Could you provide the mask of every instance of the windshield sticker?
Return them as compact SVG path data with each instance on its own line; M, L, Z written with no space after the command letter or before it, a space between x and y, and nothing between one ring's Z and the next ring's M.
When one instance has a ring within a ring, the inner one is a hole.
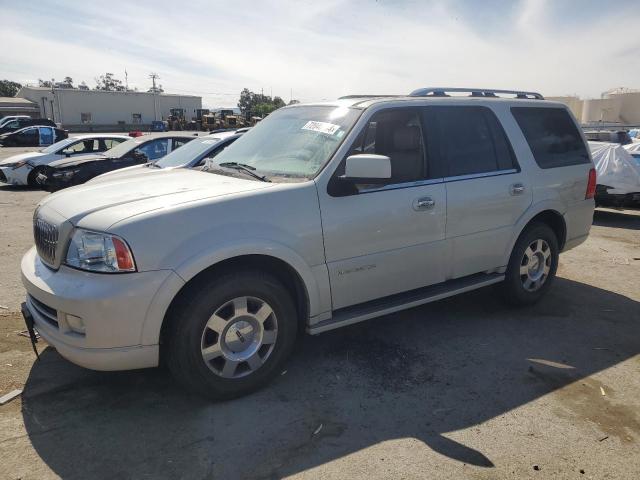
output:
M323 133L330 135L334 134L340 130L340 126L333 124L324 122L314 121L308 121L301 129L308 130Z

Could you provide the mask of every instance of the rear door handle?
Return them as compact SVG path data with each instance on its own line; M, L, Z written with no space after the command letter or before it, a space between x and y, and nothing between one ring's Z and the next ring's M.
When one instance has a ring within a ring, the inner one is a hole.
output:
M413 202L413 206L414 210L419 211L432 209L435 205L435 201L430 197L424 197L418 199Z
M520 183L515 183L510 186L510 194L513 195L520 195L524 193L525 189L525 188L524 184Z

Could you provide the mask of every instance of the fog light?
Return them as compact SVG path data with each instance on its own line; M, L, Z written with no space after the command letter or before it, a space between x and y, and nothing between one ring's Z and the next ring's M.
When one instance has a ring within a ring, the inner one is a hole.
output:
M71 331L84 335L85 333L85 326L83 322L82 318L72 315L66 313L66 318L67 324Z

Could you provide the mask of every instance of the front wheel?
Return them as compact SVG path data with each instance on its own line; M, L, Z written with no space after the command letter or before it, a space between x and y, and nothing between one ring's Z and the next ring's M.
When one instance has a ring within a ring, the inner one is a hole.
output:
M210 277L195 283L173 310L167 342L167 363L175 378L189 389L213 399L229 399L250 393L263 386L280 373L283 365L293 348L297 333L296 309L288 291L276 278L267 273L256 271L240 271Z
M509 262L502 287L504 297L507 302L514 305L529 305L538 301L545 293L552 283L555 276L558 264L559 254L558 240L554 232L547 224L537 223L528 227L522 232L513 249Z
M38 183L36 179L37 179L38 175L44 171L44 167L42 166L37 166L30 171L27 177L27 182L28 186L33 188L40 187L42 186Z

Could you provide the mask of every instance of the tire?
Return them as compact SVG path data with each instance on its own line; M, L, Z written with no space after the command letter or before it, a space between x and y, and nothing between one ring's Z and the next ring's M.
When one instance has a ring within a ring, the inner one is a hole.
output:
M546 223L534 223L526 228L521 234L516 243L511 254L502 288L503 297L507 303L517 306L524 306L533 304L539 301L552 284L558 267L559 251L558 240L554 232Z
M40 187L42 186L37 183L36 179L39 174L44 171L44 170L43 166L38 166L34 168L33 168L31 172L28 174L27 181L27 185L30 187L35 188Z
M298 325L296 310L290 294L280 281L270 274L261 271L244 270L203 278L187 291L172 310L166 342L166 363L175 378L188 389L206 397L217 400L236 398L253 392L264 386L280 373L295 344ZM243 310L243 297L246 303ZM205 352L209 358L205 361Z

